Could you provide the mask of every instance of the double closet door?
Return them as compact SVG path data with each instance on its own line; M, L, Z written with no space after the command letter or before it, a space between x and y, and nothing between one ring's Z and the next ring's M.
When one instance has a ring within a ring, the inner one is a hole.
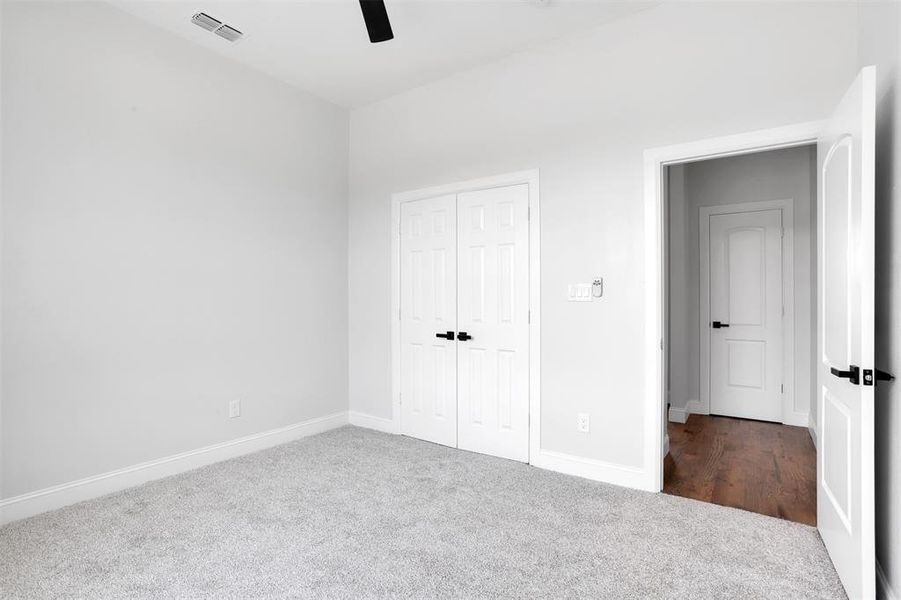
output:
M459 193L409 202L401 205L400 252L401 431L406 435L453 447L528 462L529 412L529 269L528 184Z

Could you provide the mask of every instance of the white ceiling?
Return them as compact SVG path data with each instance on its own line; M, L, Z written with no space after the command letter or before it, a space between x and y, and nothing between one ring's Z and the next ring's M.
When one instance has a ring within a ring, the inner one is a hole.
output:
M337 104L354 108L569 34L583 31L660 3L643 1L571 0L385 0L396 39L378 44L370 44L357 0L257 0L253 1L217 0L111 0L118 7L178 35ZM191 15L202 11L244 32L246 38L232 44L190 23Z

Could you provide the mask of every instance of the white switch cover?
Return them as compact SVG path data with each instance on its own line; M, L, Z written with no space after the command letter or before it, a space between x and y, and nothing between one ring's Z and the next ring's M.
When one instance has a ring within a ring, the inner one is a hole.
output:
M584 433L590 433L590 415L587 413L578 413L577 431Z
M588 302L592 301L591 288L591 284L569 284L568 289L568 301L575 302Z
M241 406L239 398L238 400L233 400L229 402L229 418L236 418L240 416L241 412Z

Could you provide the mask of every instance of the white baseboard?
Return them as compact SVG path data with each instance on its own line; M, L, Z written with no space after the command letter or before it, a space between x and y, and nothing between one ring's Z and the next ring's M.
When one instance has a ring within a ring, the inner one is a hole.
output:
M704 410L699 400L695 399L691 399L686 404L685 408L670 407L668 416L670 421L674 422L685 423L690 414L709 414L709 410ZM809 412L791 412L784 416L783 424L794 426L808 427L810 423Z
M809 427L810 420L808 412L791 412L784 416L783 424L792 426Z
M0 525L139 485L149 481L166 477L239 456L247 454L346 425L348 421L347 410L329 415L311 419L302 422L155 460L6 499L0 501Z
M612 484L641 489L647 489L646 475L645 470L641 469L608 463L547 450L541 450L538 456L529 462L532 466ZM399 430L394 420L358 412L349 411L349 424L392 434L398 434ZM668 451L669 436L665 437L664 457Z
M370 415L354 411L349 411L349 424L388 433L395 434L399 433L398 428L394 420Z
M811 417L808 423L808 429L815 448L817 448L818 443L817 420Z
M901 600L889 583L883 570L881 565L877 560L876 564L877 584L877 599L882 600Z
M537 456L531 459L530 463L536 467L616 485L655 492L659 491L649 481L648 475L644 469L600 461L542 449Z
M646 472L642 469L613 464L547 450L539 450L539 456L530 461L531 465L536 467L622 486L643 489L647 489ZM394 420L358 412L349 411L349 424L392 434L400 433ZM669 437L666 435L664 455L668 451Z
M679 407L671 406L669 409L668 419L672 422L682 423L686 423L687 420L690 413L686 407Z
M690 414L700 414L705 415L709 414L709 410L703 407L700 400L696 399L690 399L686 404L686 411Z

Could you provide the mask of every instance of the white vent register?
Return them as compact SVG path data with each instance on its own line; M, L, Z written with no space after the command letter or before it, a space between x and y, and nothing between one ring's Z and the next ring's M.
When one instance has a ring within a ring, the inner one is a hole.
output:
M213 31L222 26L222 22L204 13L197 13L192 18L193 23L208 31Z
M223 38L231 42L237 41L243 37L243 33L235 28L205 13L201 12L194 15L191 20L194 24Z

